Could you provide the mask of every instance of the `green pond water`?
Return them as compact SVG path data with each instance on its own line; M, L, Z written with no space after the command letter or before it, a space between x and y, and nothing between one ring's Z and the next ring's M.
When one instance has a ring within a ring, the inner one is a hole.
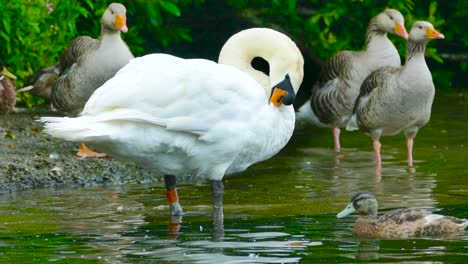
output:
M210 186L205 182L178 186L182 206L186 212L180 222L170 218L162 185L140 185L91 188L35 189L2 194L0 202L0 262L13 263L45 262L64 263L312 263L398 262L417 263L468 263L468 231L451 238L430 238L395 240L364 240L353 237L352 228L356 215L339 220L334 217L348 202L356 190L371 190L376 196L382 211L403 207L420 207L436 210L440 213L468 219L468 183L466 158L467 128L464 97L458 94L438 95L433 108L433 115L429 124L421 130L415 141L415 170L409 170L406 165L406 149L403 135L382 138L383 171L379 174L374 173L371 140L359 132L342 132L343 151L338 154L331 149L332 143L331 131L313 128L297 131L286 148L274 158L253 166L243 173L225 178L224 215L224 230L213 227L211 216L211 201Z

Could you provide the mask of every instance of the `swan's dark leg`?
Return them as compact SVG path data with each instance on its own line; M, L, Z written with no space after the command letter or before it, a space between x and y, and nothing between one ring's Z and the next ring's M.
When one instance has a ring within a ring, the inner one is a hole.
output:
M213 220L215 224L221 224L222 226L223 220L223 202L224 186L222 180L212 180L211 183L212 194L213 204Z
M173 175L165 175L164 178L166 189L166 195L167 201L170 206L171 215L182 215L183 213L182 209L179 203L179 200L176 188L176 177Z

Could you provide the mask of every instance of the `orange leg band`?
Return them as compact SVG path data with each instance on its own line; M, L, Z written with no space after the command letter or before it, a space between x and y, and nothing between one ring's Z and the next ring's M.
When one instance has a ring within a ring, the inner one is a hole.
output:
M172 204L178 202L179 200L178 196L177 191L176 189L171 189L173 190L167 190L166 193L167 202L168 204Z

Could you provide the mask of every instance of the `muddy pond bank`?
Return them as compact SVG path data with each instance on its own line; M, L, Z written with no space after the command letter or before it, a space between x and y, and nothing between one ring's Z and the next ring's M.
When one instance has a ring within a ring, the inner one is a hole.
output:
M38 187L111 185L133 183L154 183L161 182L162 178L136 166L134 163L118 161L111 158L99 159L79 158L74 156L80 144L53 138L42 132L42 125L35 121L39 116L54 115L58 114L50 111L45 107L26 110L20 109L15 113L0 116L0 191L6 191Z

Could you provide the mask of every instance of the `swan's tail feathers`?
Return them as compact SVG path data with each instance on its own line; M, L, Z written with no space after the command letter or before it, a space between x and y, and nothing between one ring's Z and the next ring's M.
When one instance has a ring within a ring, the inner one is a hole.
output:
M101 124L96 123L93 118L80 116L80 117L71 118L65 117L44 117L40 118L40 122L44 123L45 131L49 135L69 141L90 142L99 139L107 138L109 134L105 133L99 131L106 131L100 128Z
M359 128L357 122L357 118L355 114L353 114L351 118L346 127L347 132L348 131L352 131L360 129Z

